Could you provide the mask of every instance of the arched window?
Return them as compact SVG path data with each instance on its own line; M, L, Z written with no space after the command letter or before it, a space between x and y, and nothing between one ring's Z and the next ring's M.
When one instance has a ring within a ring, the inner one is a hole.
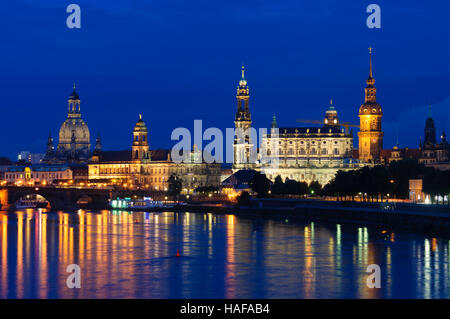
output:
M139 158L139 153L137 149L135 152L135 158Z
M301 148L300 151L300 155L305 155L306 153L305 149L303 148Z
M336 147L334 150L334 155L339 155L339 151Z
M322 150L322 155L327 155L327 150L328 149L324 148Z
M316 155L317 153L315 148L312 148L311 151L311 155Z

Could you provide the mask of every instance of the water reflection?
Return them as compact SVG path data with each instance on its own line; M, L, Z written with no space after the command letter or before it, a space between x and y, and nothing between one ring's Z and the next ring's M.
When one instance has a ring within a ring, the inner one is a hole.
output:
M187 213L166 213L111 211L89 212L48 212L42 209L0 213L0 298L271 298L450 298L449 273L450 243L448 239L408 233L393 233L388 230L370 227L336 224L306 223L255 218L246 218L228 214L223 215ZM81 266L81 289L70 289L66 287L67 267L70 263ZM366 270L369 264L380 264L382 281L380 289L369 289L366 284L368 274Z

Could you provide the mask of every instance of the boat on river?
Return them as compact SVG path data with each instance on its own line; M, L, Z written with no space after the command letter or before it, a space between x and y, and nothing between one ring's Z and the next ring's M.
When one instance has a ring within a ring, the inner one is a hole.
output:
M154 209L167 208L171 208L177 205L177 202L161 201L154 200L150 197L145 197L140 199L122 198L124 199L117 198L109 201L110 207L114 209L135 210L145 210Z

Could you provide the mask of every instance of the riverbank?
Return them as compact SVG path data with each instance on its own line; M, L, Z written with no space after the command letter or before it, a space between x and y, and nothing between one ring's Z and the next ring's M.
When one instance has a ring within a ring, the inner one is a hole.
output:
M328 201L296 199L252 199L249 206L245 207L241 207L237 210L237 214L254 215L276 217L282 217L288 219L304 219L340 223L374 224L391 227L413 229L417 229L428 232L438 231L441 232L450 232L450 206L436 205L423 205L403 203L372 203Z

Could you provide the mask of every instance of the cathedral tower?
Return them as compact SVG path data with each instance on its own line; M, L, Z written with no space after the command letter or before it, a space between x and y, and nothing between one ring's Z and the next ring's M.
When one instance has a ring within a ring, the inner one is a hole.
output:
M249 109L249 88L245 79L245 70L243 65L242 68L242 76L237 89L237 109L235 117L235 128L234 155L234 161L233 168L236 169L250 168L254 165L252 158L253 146L251 138L251 115Z
M326 111L326 112L324 120L324 127L337 127L339 126L338 115L337 117L337 112L333 104L332 100L330 100L330 105Z
M433 116L432 118L431 107L430 105L428 117L426 120L425 131L424 130L425 135L424 146L426 145L429 146L433 145L433 147L436 143L436 131Z
M133 131L132 155L132 160L150 160L149 146L148 141L148 131L145 123L142 119L142 115L139 115L139 119L136 124Z
M360 124L360 132L358 133L359 141L359 159L364 162L378 162L380 159L381 152L383 145L383 134L381 126L382 116L382 109L376 100L376 95L375 80L372 71L372 48L369 48L370 58L370 68L369 77L366 81L367 85L365 89L365 103L361 105L359 110Z

